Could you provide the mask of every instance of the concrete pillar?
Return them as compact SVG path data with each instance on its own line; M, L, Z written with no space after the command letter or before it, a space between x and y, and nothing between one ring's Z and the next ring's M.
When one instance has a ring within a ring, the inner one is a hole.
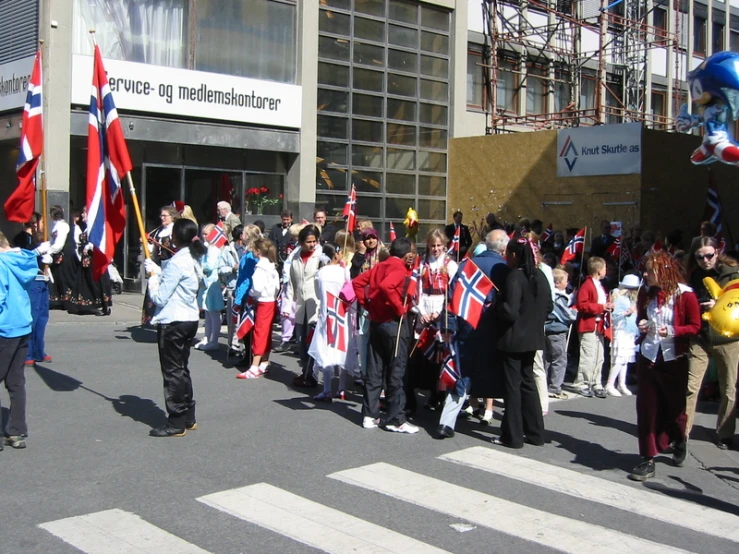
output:
M450 123L451 137L460 137L469 136L472 130L469 125L465 125L467 114L467 67L468 39L467 33L468 3L464 1L456 1L455 10L452 14L452 74L450 75L452 88L451 93L451 119ZM478 73L480 68L474 68ZM480 6L473 6L479 10Z
M298 3L298 82L302 87L302 113L300 143L300 153L288 171L286 182L286 196L288 200L288 208L292 210L296 221L303 217L311 221L315 202L316 187L317 121L316 109L317 101L317 69L319 13L319 0L305 0Z
M40 7L39 38L44 41L43 48L43 65L44 81L43 85L44 133L45 138L44 153L49 206L59 204L65 209L65 215L69 216L70 162L70 133L71 73L73 25L73 0L41 0Z

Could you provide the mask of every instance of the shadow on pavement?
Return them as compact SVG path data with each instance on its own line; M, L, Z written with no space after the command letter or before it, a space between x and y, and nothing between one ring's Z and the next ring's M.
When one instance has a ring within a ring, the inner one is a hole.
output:
M713 497L707 496L701 493L685 490L679 490L668 487L663 484L656 482L646 482L642 485L648 489L671 497L676 498L728 513L739 516L739 506L724 501ZM689 489L698 489L692 485L689 485Z
M98 396L111 403L114 410L122 416L127 417L137 422L143 423L152 427L157 427L166 423L167 417L165 412L153 401L149 399L143 399L134 395L121 395L118 399L109 397L99 392L84 386L82 382L72 377L37 364L33 367L36 372L50 389L57 392L71 392L81 389Z
M139 325L131 326L125 329L125 331L130 333L130 339L138 343L157 343L157 334L156 329L148 327L143 327ZM129 337L122 335L116 335L115 338L122 340L129 339Z
M637 426L629 422L605 416L599 414L567 410L554 410L560 416L589 420L594 425L619 430L634 437L637 437Z

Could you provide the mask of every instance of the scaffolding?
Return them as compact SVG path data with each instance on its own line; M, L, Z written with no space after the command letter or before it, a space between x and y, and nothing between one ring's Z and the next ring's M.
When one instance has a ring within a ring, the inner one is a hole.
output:
M679 17L670 17L671 31L654 27L652 15L655 4L670 7L667 0L514 0L482 0L484 40L481 67L483 79L487 134L623 122L642 122L648 127L673 129L674 115L652 114L650 97L651 83L649 51L656 48L672 50L675 80L670 112L676 112L683 90L680 82ZM545 90L544 111L530 114L527 105L527 90L534 78L542 82L536 90ZM500 101L501 83L510 83L503 72L515 75L514 95L517 110Z

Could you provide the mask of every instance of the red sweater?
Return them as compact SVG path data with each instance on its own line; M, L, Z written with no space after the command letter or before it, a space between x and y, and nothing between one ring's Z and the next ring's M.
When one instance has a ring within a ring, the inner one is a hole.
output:
M386 260L378 264L371 269L357 276L352 282L357 299L361 306L367 310L369 314L370 321L377 323L383 323L398 319L407 312L410 306L410 302L404 303L405 289L411 272L400 258L391 256Z
M592 276L588 276L583 283L577 293L576 307L578 312L577 325L577 333L583 333L594 332L603 333L603 325L605 309L604 305L598 303L598 296L596 286Z

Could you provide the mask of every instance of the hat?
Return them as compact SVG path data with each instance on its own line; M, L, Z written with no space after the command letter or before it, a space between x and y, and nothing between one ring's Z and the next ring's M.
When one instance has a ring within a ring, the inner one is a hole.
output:
M176 200L172 202L171 206L175 208L178 212L182 212L183 211L185 206L185 201Z
M637 275L629 274L625 275L619 285L621 288L632 289L637 289L641 286L641 281Z
M378 231L373 228L366 228L361 231L361 236L362 240L366 240L368 238L372 238L379 239Z

